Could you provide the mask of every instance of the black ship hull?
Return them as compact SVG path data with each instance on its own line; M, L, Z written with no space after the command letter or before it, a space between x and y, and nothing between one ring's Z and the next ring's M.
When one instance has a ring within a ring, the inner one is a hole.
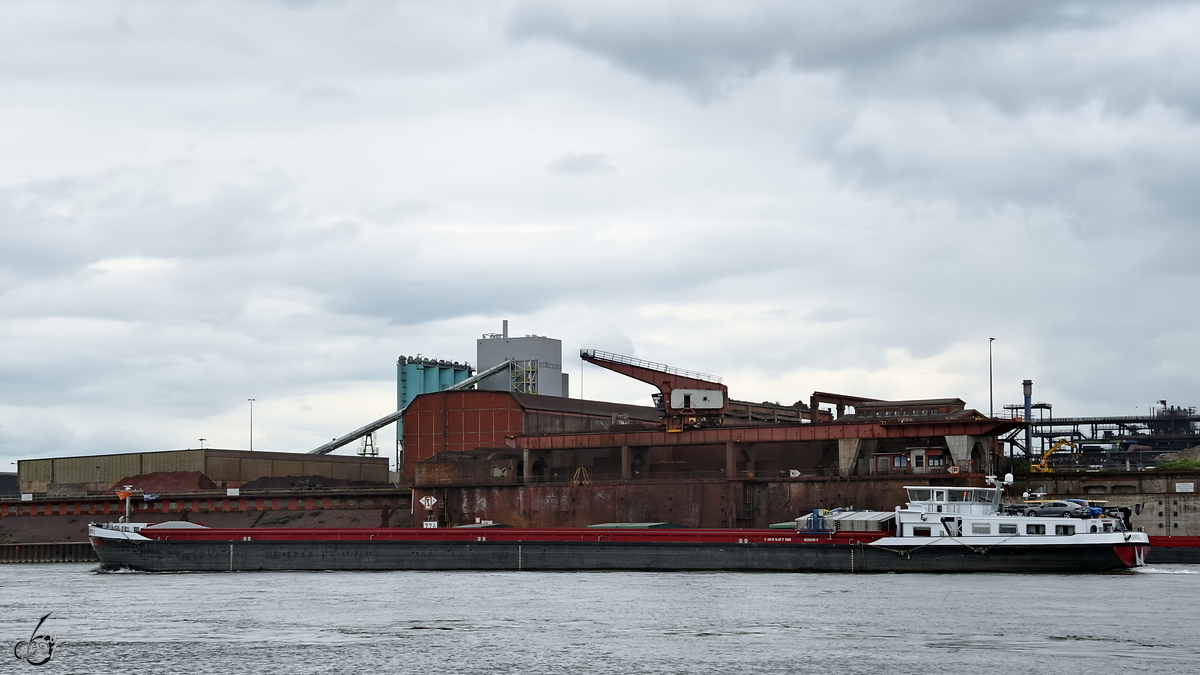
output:
M984 550L969 546L877 547L861 543L777 544L542 542L283 541L173 541L104 539L94 544L103 569L128 569L155 572L208 571L387 570L652 571L840 572L844 573L933 572L1079 573L1127 570L1136 556L1136 547L1106 545L994 546Z

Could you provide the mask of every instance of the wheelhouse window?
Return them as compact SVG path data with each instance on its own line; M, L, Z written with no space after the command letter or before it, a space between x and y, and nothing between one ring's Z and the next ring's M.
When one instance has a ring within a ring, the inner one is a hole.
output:
M932 491L927 489L909 489L909 497L911 501L929 501L931 498Z

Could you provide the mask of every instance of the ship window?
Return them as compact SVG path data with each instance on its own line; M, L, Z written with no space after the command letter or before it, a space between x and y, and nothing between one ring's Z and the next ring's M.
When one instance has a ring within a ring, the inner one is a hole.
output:
M913 536L918 537L927 537L931 536L931 527L913 527Z
M978 503L992 503L995 492L991 490L976 490L974 496L974 501Z
M927 489L914 489L909 491L911 501L928 501L931 497L931 491Z
M1055 525L1055 534L1058 536L1069 536L1074 535L1076 529L1075 525Z
M945 490L934 490L934 501L945 501L946 499Z
M1033 535L1042 535L1046 534L1046 526L1043 524L1026 524L1026 534Z
M981 534L986 535L991 534L991 527L989 523L982 523L976 522L972 524L972 534L980 535Z
M1013 535L1017 534L1017 525L1012 523L1007 524L1001 524L998 526L999 530L999 534L1009 534Z
M966 502L970 501L970 492L963 490L949 490L949 501L954 502Z

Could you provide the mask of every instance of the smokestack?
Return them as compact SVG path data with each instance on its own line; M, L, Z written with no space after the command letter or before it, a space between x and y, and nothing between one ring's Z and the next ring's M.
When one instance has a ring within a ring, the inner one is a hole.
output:
M1032 453L1031 408L1032 380L1023 380L1024 406L1024 411L1026 427L1025 428L1025 442L1027 459L1032 460Z
M508 337L508 320L503 320L502 327L502 337L507 340Z

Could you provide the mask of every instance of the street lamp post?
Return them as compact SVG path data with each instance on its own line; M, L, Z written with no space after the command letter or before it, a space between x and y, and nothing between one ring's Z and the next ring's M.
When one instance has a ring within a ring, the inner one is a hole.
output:
M252 398L248 399L250 408L249 423L249 450L253 452L253 404L256 399Z
M992 356L992 344L996 338L990 336L989 341L989 418L994 417L993 377Z

